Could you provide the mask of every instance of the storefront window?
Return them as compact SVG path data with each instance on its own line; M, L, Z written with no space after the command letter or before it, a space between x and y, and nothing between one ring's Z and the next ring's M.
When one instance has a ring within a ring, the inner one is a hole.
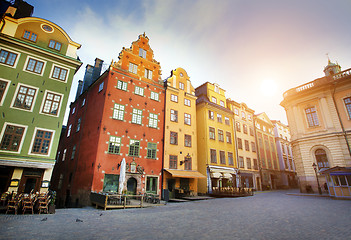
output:
M338 176L332 176L334 186L340 186L338 178Z
M118 191L119 179L119 175L111 174L105 174L104 180L103 191L106 192L116 192Z

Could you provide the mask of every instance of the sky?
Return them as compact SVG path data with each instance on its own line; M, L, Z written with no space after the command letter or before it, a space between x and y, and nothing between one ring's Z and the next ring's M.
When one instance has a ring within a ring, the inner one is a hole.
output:
M130 47L132 42L138 39L139 35L145 32L149 39L149 43L154 52L154 58L161 63L162 79L169 77L171 70L181 67L186 70L195 89L206 82L217 83L226 91L226 97L238 102L243 102L257 113L266 112L271 120L280 120L283 124L288 124L284 108L279 105L285 91L324 76L323 70L328 62L327 54L332 62L338 62L343 70L351 68L351 0L214 0L124 0L25 0L34 7L34 16L50 20L63 28L74 41L83 45L77 52L83 64L75 76L71 91L69 102L74 101L78 81L83 79L86 64L93 64L96 57L104 60L108 67L112 60L117 60L122 47Z

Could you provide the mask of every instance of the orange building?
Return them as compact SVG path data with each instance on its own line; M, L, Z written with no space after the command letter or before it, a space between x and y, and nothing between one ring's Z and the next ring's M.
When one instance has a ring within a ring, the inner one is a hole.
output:
M61 205L68 205L73 203L86 205L90 203L89 196L91 191L102 192L117 192L119 184L120 164L124 157L127 163L126 180L123 190L131 194L148 193L161 194L161 182L163 151L164 87L160 77L160 64L153 57L153 51L150 47L148 37L143 34L134 42L130 48L123 48L117 62L113 61L105 72L96 79L92 79L90 86L86 87L89 83L89 78L84 79L83 88L83 93L72 103L67 128L61 141L53 180Z

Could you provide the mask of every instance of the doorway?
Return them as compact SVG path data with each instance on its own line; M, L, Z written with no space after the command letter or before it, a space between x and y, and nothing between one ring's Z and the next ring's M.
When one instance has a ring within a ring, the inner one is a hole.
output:
M127 184L127 188L128 194L136 195L137 184L137 180L133 177L132 177L128 179Z
M168 179L167 182L167 184L169 192L169 198L175 198L175 179Z

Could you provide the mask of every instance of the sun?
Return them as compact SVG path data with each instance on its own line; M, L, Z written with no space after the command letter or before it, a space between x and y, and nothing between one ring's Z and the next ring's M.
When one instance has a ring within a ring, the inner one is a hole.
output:
M270 97L274 95L277 91L278 87L276 81L275 81L272 79L264 79L261 83L261 93L265 96Z

